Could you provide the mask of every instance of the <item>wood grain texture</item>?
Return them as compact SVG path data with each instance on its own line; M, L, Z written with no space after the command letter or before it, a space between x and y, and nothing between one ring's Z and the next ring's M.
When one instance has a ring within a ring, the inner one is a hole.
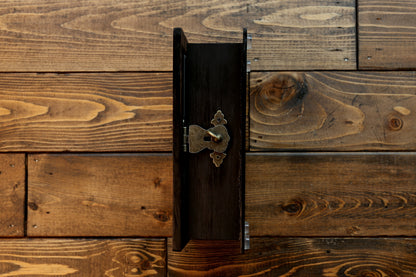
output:
M416 216L416 153L317 153L313 154L299 153L272 153L268 154L248 154L246 166L246 219L250 224L250 235L258 236L416 236L414 223ZM172 158L170 154L156 155L149 154L119 155L30 155L28 163L29 192L28 211L28 236L172 236Z
M14 240L0 240L0 276L4 277L15 276L65 276L94 277L111 276L115 277L134 276L165 276L166 272L165 268L166 264L166 244L164 239L131 239L97 240L79 239L75 240L63 239L22 239Z
M203 128L201 132L193 134L191 126L189 126L189 151L194 152L187 155L188 163L186 181L188 186L186 203L182 209L189 209L188 218L188 230L184 229L192 239L230 239L237 240L242 236L243 222L243 196L245 144L245 107L246 97L244 93L246 88L246 47L240 40L240 43L230 44L188 44L186 53L185 80L185 91L186 95L184 116L189 124L195 124ZM212 129L213 133L219 134L224 138L218 143L210 142L209 149L201 151L206 145L194 150L191 143L193 138L197 141L199 136L203 141L207 128L224 128L225 133ZM219 166L214 165L212 156L217 158L223 151L225 155ZM214 117L220 109L225 119L212 123ZM226 143L226 136L231 139ZM223 126L216 124L224 122Z
M387 276L391 277L416 276L416 266L415 261L416 243L415 239L365 238L252 238L251 243L252 248L243 255L237 254L229 250L230 245L225 242L216 242L193 241L181 252L173 252L169 246L168 251L169 263L168 268L170 276L180 277L185 276L265 276L323 276L332 277L341 276L364 277L378 277Z
M172 223L172 161L170 155L101 155L28 155L28 236L144 236L161 237L171 235Z
M173 1L169 0L147 1L123 0L119 1L105 0L81 1L35 0L23 1L0 1L0 35L2 39L0 43L0 71L28 72L87 71L172 71L172 32L174 27L182 27L190 40L195 43L218 42L236 42L240 40L242 28L246 27L254 34L253 49L250 54L254 69L355 69L355 0L312 0L307 2L298 0L260 1L253 0L239 1Z
M345 72L251 73L250 113L250 149L254 151L311 150L321 151L368 150L416 150L416 129L413 123L416 119L416 71L408 72Z
M283 153L279 154L249 156L246 172L246 217L250 224L250 232L256 236L404 236L414 236L416 232L413 223L416 217L416 155L412 153L391 153L387 154L371 153L347 153L297 154Z
M2 133L0 140L0 151L46 151L50 152L67 151L109 152L120 151L172 151L172 77L170 73L103 73L73 74L0 74L0 126ZM415 71L407 72L319 72L293 73L251 73L250 115L251 151L292 149L301 150L416 150L415 136L416 131L413 127L416 89Z
M403 69L416 68L416 2L412 0L398 0L393 2L385 0L358 0L359 24L359 68L364 69Z
M92 73L90 74L0 74L0 127L1 131L0 144L0 151L86 151L90 152L109 151L171 151L172 131L172 76L168 73L152 73L148 74L138 73Z
M0 237L23 236L24 234L24 215L25 183L25 154L0 154L0 205L1 209L0 214Z

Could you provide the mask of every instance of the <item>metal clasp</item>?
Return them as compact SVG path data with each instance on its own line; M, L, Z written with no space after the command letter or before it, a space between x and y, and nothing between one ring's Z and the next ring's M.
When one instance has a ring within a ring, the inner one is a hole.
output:
M224 125L227 124L227 120L225 120L224 115L221 110L218 110L211 121L211 124L215 126L206 130L198 125L190 125L189 128L188 140L189 144L189 153L198 153L206 148L215 151L210 154L210 156L212 159L215 166L218 167L222 164L223 160L226 156L225 152L228 146L229 140L230 142L230 137L226 128Z

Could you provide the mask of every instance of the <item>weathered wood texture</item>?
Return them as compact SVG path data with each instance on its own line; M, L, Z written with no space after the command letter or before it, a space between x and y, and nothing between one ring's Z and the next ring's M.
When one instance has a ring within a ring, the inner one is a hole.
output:
M309 150L323 151L364 150L416 150L416 129L414 123L416 119L416 72L313 72L299 73L251 73L250 118L250 149L254 151Z
M247 155L246 174L246 218L250 225L250 234L254 236L406 236L416 236L414 225L416 217L416 154L404 153L329 153L313 154L276 153L272 154L251 154ZM172 236L172 164L170 155L136 155L29 155L29 173L28 236Z
M24 210L25 206L24 202L25 196L25 154L0 154L0 205L1 209L0 214L0 237L17 236L24 236Z
M0 34L2 38L0 42L0 71L26 72L31 71L41 72L50 71L172 71L172 31L174 27L183 27L191 42L201 43L210 42L233 42L240 41L242 28L246 27L254 34L253 49L250 54L254 69L272 70L277 69L355 69L355 0L313 0L305 2L300 0L262 1L249 0L243 1L173 1L169 0L147 1L123 0L119 1L105 0L81 1L35 0L23 1L1 1Z
M416 276L416 243L415 239L365 238L251 238L251 249L242 255L230 251L227 243L221 242L217 243L213 242L195 241L190 243L183 252L172 252L170 246L168 254L169 259L168 266L169 276L233 276L325 276L329 277L342 276L371 277L386 276L393 277Z
M359 24L359 69L403 69L416 68L416 2L413 0L398 0L393 2L386 0L358 0Z
M109 155L28 155L28 227L27 232L29 236L170 236L172 229L172 163L170 155Z
M258 236L276 235L283 236L392 236L412 236L416 235L414 224L416 217L416 155L412 153L391 153L387 154L369 153L359 153L287 154L282 153L270 155L250 155L246 171L247 175L246 196L246 217L250 224L252 234Z
M140 73L93 73L89 74L0 74L0 126L1 130L0 145L0 151L94 151L167 151L171 150L172 132L172 91L172 78L170 73L152 73L148 74Z
M0 74L0 108L2 135L0 139L0 151L87 151L91 152L106 151L172 151L172 77L170 73L91 73L87 74ZM286 149L307 150L416 150L415 129L412 123L415 119L416 73L412 72L318 72L296 73L251 73L252 87L250 105L251 150L282 150Z
M69 276L73 277L77 276L81 277L124 276L166 276L166 246L165 239L156 239L151 240L137 239L95 240L81 239L74 240L58 239L13 239L11 240L0 240L0 276Z

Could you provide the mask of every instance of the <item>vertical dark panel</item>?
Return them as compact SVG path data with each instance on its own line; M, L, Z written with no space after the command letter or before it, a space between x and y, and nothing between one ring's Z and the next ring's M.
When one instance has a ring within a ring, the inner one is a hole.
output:
M177 28L174 30L173 43L173 177L173 191L174 195L173 214L173 250L180 250L189 242L187 206L188 192L187 175L188 161L187 154L183 149L183 132L184 128L188 123L186 120L184 90L185 55L187 47L187 41L182 29Z
M242 158L241 149L244 148L241 130L245 118L242 112L241 102L245 97L245 87L242 87L241 61L242 53L242 44L190 44L188 49L186 79L186 89L189 102L189 116L190 124L196 124L206 129L212 127L210 122L217 110L222 110L228 123L226 125L231 139L223 163L220 167L216 168L209 155L210 150L205 150L199 153L189 155L189 198L190 204L189 217L191 238L198 239L239 239L241 234L241 224L240 220L242 201L240 190L242 174L242 168L240 162Z
M184 41L183 33L175 30L174 72L174 87L174 179L174 198L174 229L173 250L180 250L189 239L230 240L242 240L244 221L244 173L246 108L246 33L245 31L243 43L213 44L195 44L189 43L184 47L180 48L180 41ZM223 112L227 121L226 127L231 139L225 152L226 156L219 168L215 166L210 156L213 151L207 149L195 154L183 153L183 126L198 125L206 130L212 127L211 120L219 109Z

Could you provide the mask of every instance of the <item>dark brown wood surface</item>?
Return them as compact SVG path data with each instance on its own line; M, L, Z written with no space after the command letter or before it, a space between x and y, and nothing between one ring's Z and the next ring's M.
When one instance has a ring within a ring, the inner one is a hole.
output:
M358 0L359 36L359 69L416 69L416 2L412 0L398 0L393 2L386 0Z
M229 242L214 242L194 241L182 252L173 252L169 246L168 259L169 276L181 277L190 276L288 276L321 276L334 277L339 276L372 277L386 276L393 277L402 277L415 276L416 268L416 243L415 239L397 238L266 238L251 238L251 249L242 255L230 251Z
M320 151L367 150L416 150L416 130L413 123L416 119L416 74L413 70L408 72L314 72L280 73L264 72L251 74L250 119L250 149L254 151L313 150Z
M66 239L13 239L9 240L0 240L0 274L3 276L49 276L94 277L111 276L115 277L134 276L166 276L166 246L165 239L98 239L94 240L84 239L78 239L74 240Z
M31 0L23 1L3 1L0 10L1 16L0 71L26 72L85 71L172 71L172 31L174 27L182 27L188 33L191 42L240 42L242 28L246 27L254 34L253 49L250 54L250 58L253 62L253 68L266 70L279 69L355 69L355 0L312 0L307 2L298 0L270 1L207 1L195 2L163 0L154 1L110 0L79 1L75 0L62 1L56 0Z
M173 161L173 216L173 248L175 251L180 250L187 244L190 238L189 229L189 199L188 195L189 187L188 173L189 163L188 155L189 145L184 142L186 128L189 126L189 120L187 117L186 105L185 84L186 52L188 43L185 34L181 28L175 28L173 36L173 126L173 147L172 151Z
M243 32L241 32L241 42L231 44L188 44L186 55L185 86L187 113L187 122L192 125L197 125L206 130L214 126L211 122L217 112L221 110L226 121L225 127L230 138L222 163L218 168L214 164L210 155L215 151L206 149L198 153L188 154L188 178L189 187L188 192L189 210L189 230L190 238L199 239L230 239L237 240L242 237L243 192L242 187L244 168L243 160L245 141L245 132L246 70L246 50L243 45Z
M24 232L25 186L25 154L0 154L0 208L1 206L0 215L0 237L24 236Z
M154 73L146 74L142 73L36 74L24 73L26 74L0 74L0 124L1 128L0 151L86 151L90 152L109 151L170 151L172 139L172 73Z
M45 155L35 154L28 157L28 223L27 232L29 236L145 236L157 237L170 236L172 229L172 163L170 155L128 155L101 155Z
M412 153L327 153L317 154L289 153L262 155L248 155L246 195L246 217L250 224L250 232L256 236L403 236L415 236L416 232L413 226L416 216L416 171L416 155Z
M258 236L416 236L414 227L416 200L416 155L411 153L371 153L322 153L318 154L288 153L248 154L246 168L246 219L250 225L250 235ZM170 154L156 155L29 155L28 235L36 236L172 236L172 159Z

